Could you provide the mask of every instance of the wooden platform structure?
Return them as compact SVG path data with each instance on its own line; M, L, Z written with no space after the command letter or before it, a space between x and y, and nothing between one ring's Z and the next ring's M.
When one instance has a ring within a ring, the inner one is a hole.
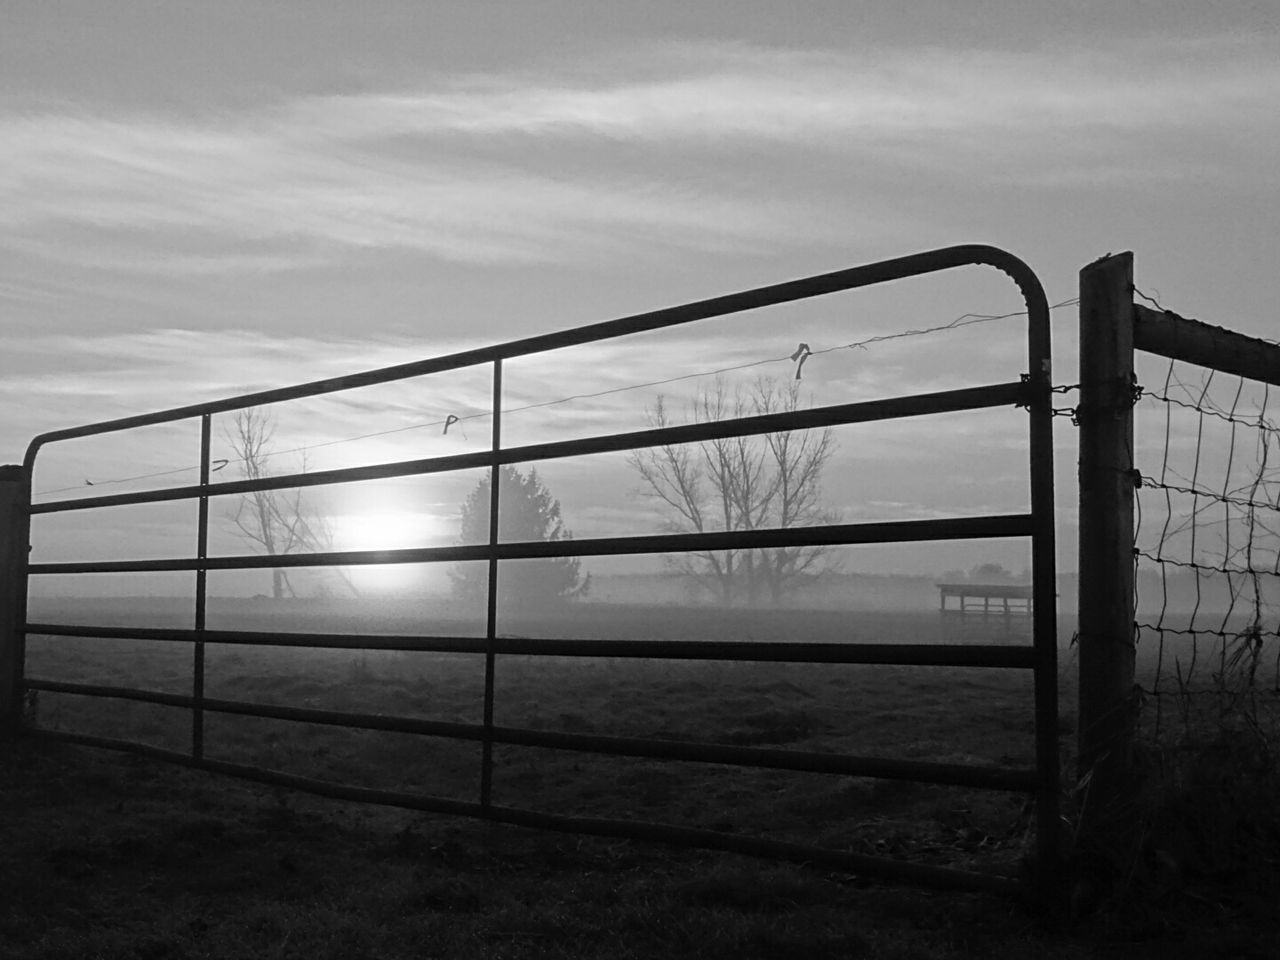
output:
M937 583L940 593L940 612L947 613L993 615L1009 616L1014 614L1029 615L1032 609L1032 588L1030 584L989 584L963 583ZM952 597L958 598L958 605L949 606L947 600Z

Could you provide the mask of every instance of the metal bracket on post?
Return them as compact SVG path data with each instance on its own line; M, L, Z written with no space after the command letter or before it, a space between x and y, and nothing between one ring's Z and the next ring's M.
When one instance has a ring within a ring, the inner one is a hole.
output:
M0 738L12 738L20 732L23 714L27 568L29 544L29 487L23 467L16 465L0 465Z

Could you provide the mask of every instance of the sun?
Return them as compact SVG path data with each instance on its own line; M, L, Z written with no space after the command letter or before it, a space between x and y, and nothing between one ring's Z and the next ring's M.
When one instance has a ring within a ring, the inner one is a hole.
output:
M342 517L335 538L341 549L358 550L381 550L407 548L421 545L430 525L424 522L427 518L422 515L408 512L350 514Z
M390 550L443 545L449 542L445 524L442 519L434 515L413 511L344 513L334 519L334 547L338 550ZM378 564L349 567L348 572L356 586L368 593L402 592L425 588L444 578L443 568L437 570L438 565L400 564Z

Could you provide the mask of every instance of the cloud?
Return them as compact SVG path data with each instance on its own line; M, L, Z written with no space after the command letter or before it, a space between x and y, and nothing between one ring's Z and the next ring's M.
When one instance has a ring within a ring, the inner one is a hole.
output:
M665 245L706 250L738 250L798 227L793 212L767 199L748 204L694 184L661 183L638 175L620 176L603 171L560 176L536 172L513 161L487 161L442 150L411 160L398 159L373 143L344 144L323 135L323 126L247 118L202 123L47 114L0 120L0 227L17 248L55 258L68 255L103 267L205 273L230 264L287 269L316 254L373 249L404 249L447 261L533 263L570 257L586 260ZM79 232L87 228L97 235L82 243Z
M1261 38L1227 38L1214 41L1150 41L1075 49L987 50L930 46L801 51L731 43L672 43L642 47L601 62L543 70L446 78L423 90L300 99L279 111L284 123L313 129L337 140L356 142L380 138L521 136L561 142L593 137L614 141L739 149L747 142L791 151L815 147L855 156L892 148L912 148L901 157L916 166L932 166L938 155L919 146L1060 152L1075 133L1122 133L1138 137L1156 130L1189 131L1251 122L1275 127L1274 100L1280 89L1280 61L1272 44Z
M10 370L0 380L0 405L27 413L9 417L34 433L78 423L114 418L424 359L418 340L291 336L248 330L161 329L106 335L0 336L0 349L10 361ZM646 340L640 364L635 343L622 339L539 355L511 363L507 376L506 408L514 414L508 430L522 442L644 426L643 407L661 390L679 396L696 389L699 378L647 387L645 381L704 374L711 369L760 360L762 346L677 331L661 341ZM434 437L443 436L439 421L448 415L486 415L490 407L490 368L483 365L300 401L295 415L282 406L282 414L297 420L300 441L318 443L340 436L418 427ZM482 344L438 341L433 355L442 355ZM394 450L399 437L379 441L383 450ZM475 435L487 443L487 415ZM464 423L448 435L454 438L474 424ZM785 375L790 364L773 364Z
M42 284L35 284L5 280L0 280L0 300L15 303L45 303L62 299L65 295Z
M176 116L108 114L83 107L0 114L0 243L45 259L110 269L194 275L315 268L362 250L401 250L452 263L595 262L687 250L742 253L858 235L897 235L907 227L903 206L867 188L852 202L828 197L830 175L796 177L807 157L828 168L833 157L857 170L868 185L927 177L931 183L1077 185L1085 183L1190 179L1274 154L1280 61L1270 40L1228 38L1194 43L1165 41L1086 49L964 50L929 47L799 51L729 43L648 43L600 60L512 72L429 77L414 86L365 94L303 97L236 113Z

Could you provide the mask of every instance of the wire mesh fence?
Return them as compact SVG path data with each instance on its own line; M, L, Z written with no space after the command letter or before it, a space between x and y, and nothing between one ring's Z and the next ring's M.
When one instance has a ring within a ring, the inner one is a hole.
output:
M1280 730L1280 665L1277 661L1280 566L1277 429L1271 392L1280 386L1280 345L1136 303L1132 253L1104 257L1081 270L1080 401L1070 412L1080 428L1079 750L1077 759L1075 853L1089 873L1131 896L1157 896L1192 877L1262 876L1274 870L1274 858L1266 838L1275 836L1275 739Z
M1280 696L1280 437L1271 385L1170 359L1149 364L1135 415L1135 627L1138 650L1137 680L1148 705L1140 714L1140 738L1154 745L1241 725L1272 734L1278 729Z

